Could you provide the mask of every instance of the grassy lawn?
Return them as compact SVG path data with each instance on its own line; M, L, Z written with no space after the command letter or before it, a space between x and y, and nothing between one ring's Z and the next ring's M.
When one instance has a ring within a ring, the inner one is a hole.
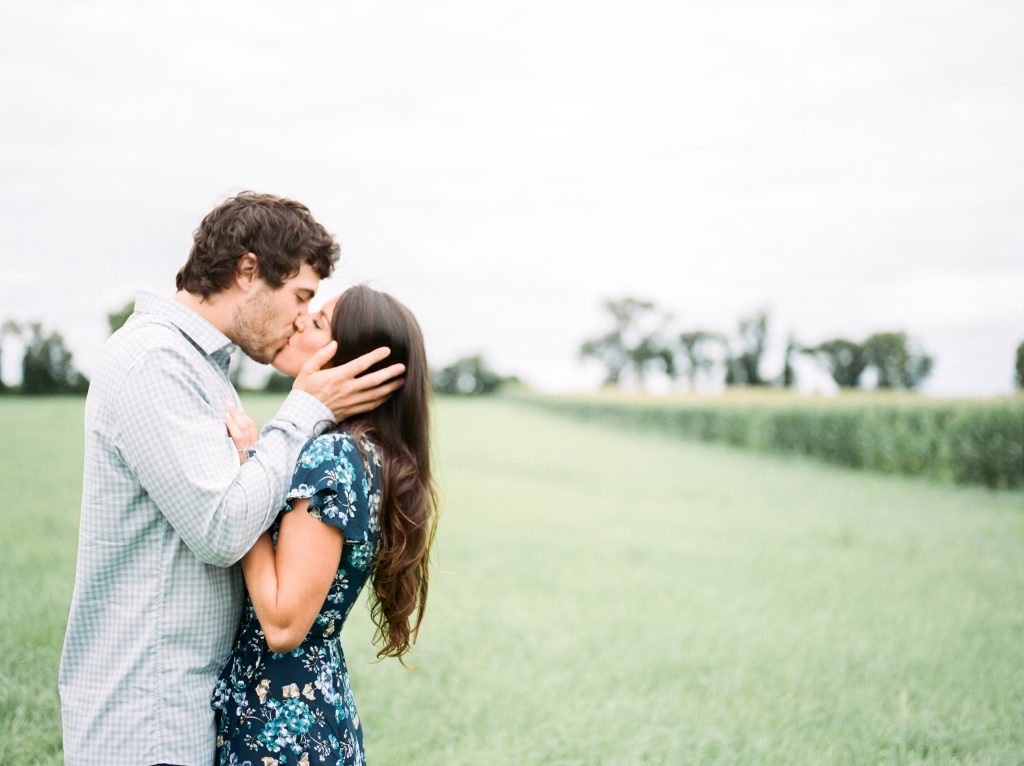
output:
M885 476L578 422L501 400L439 403L437 411L437 465L445 501L428 612L411 672L374 658L367 610L356 607L343 636L372 766L416 764L1019 764L1024 758L1024 495ZM56 671L72 585L81 464L81 401L0 399L0 524L0 627L0 764L61 763ZM274 399L250 398L249 409L259 421L272 413Z

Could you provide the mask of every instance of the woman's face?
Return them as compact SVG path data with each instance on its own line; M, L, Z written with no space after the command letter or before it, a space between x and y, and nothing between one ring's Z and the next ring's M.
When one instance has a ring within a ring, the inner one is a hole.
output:
M272 360L272 366L283 373L292 376L296 376L305 362L316 352L332 340L331 329L331 319L339 297L335 297L326 302L318 312L300 315L295 324L296 330L284 347Z

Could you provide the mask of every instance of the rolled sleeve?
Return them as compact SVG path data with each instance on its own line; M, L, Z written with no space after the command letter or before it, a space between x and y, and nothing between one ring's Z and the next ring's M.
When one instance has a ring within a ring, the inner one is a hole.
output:
M310 435L318 433L337 422L330 409L319 400L307 392L299 390L293 390L284 401L274 418L265 426L264 432L271 428L294 428L302 431L306 438Z

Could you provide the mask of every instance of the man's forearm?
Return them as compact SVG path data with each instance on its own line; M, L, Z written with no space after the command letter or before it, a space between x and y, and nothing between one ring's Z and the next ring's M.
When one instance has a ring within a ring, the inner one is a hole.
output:
M303 446L312 435L317 423L302 409L310 404L300 400L296 409L294 393L264 428L253 457L241 464L236 477L215 507L208 512L209 527L202 540L190 546L197 557L209 564L226 567L237 563L275 519L284 501L295 465Z
M199 394L195 374L173 349L155 349L138 362L118 392L116 410L117 425L115 443L127 466L190 550L204 563L227 567L237 562L273 520L282 503L300 450L319 424L333 421L333 416L317 399L301 391L292 392L264 429L256 448L256 456L239 465L237 452L226 430L223 411Z

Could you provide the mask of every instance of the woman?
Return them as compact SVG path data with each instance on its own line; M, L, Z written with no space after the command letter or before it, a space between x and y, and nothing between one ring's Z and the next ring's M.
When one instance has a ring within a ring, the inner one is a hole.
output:
M377 626L378 656L403 658L414 641L423 615L428 587L428 555L438 515L430 468L428 436L428 375L421 331L411 312L394 298L364 286L353 287L306 319L273 364L284 372L293 372L332 336L338 345L332 364L342 364L380 345L392 349L387 363L402 362L406 367L405 385L378 409L353 418L308 443L301 454L281 516L241 561L248 597L232 653L222 671L211 703L218 712L218 762L221 766L305 764L365 764L362 733L338 637L347 616L366 580L372 580L372 616ZM229 432L241 451L255 442L256 426L237 410L229 419Z

